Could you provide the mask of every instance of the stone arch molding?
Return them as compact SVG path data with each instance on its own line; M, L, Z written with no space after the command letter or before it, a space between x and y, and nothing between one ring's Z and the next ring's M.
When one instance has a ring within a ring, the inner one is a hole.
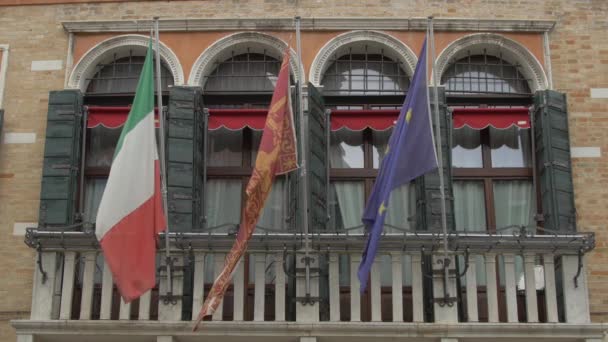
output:
M258 32L240 32L229 35L218 40L208 47L197 59L193 65L188 80L188 85L193 86L200 86L204 87L205 80L205 76L209 75L216 67L216 63L228 59L233 51L238 54L248 52L263 52L265 49L267 54L279 60L282 60L283 51L289 46L284 41L276 37L266 34ZM292 74L297 81L301 80L305 80L303 69L298 61L297 54L294 50L290 48L290 62L291 70L297 70L297 72L292 72Z
M385 54L388 57L403 64L406 72L410 77L413 75L417 61L417 56L408 46L396 38L388 34L379 31L365 30L353 31L341 34L333 38L322 47L315 58L311 66L309 78L310 82L316 86L320 85L323 74L329 66L329 62L334 54L340 54L341 49L345 49L354 43L365 42L375 44L386 49Z
M87 82L86 80L92 77L97 65L108 61L112 59L115 53L118 58L128 56L129 50L134 48L143 51L144 55L149 43L149 36L129 34L131 35L122 35L110 38L99 43L86 52L74 68L70 76L68 83L68 88L79 89L84 92L86 90ZM175 85L179 85L184 84L184 75L182 67L177 57L173 51L161 42L160 45L160 53L161 59L169 68L172 74Z
M437 59L436 65L438 78L441 79L441 77L448 67L450 62L465 56L469 50L473 54L482 53L485 48L488 54L498 56L501 51L503 59L512 64L517 64L521 65L523 75L532 82L529 85L532 91L542 90L548 88L548 80L544 70L541 64L535 56L524 46L516 42L501 35L490 33L479 33L465 36L449 44L441 53Z

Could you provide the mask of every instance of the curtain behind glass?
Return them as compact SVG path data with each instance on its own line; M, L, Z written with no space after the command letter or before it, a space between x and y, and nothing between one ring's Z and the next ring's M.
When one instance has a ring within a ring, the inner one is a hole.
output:
M480 131L465 126L462 128L453 130L452 166L462 168L479 168L483 167L481 142L480 135Z
M409 220L415 218L416 206L416 195L414 187L409 184L405 184L391 191L385 219L384 232L389 233L401 233L405 230L413 230L415 222Z
M240 223L241 205L241 193L242 183L240 179L209 179L206 184L206 229L222 226L222 228L211 230L214 232L230 232Z
M454 181L453 184L455 217L456 230L461 231L486 231L486 208L484 194L484 187L483 182L475 181Z
M361 131L353 131L346 129L342 129L331 133L331 139L329 152L330 164L332 168L364 168L363 136Z
M329 202L330 214L330 227L334 227L336 231L357 227L357 229L349 230L349 233L361 233L364 231L361 220L363 212L364 202L364 183L351 181L333 181L330 186Z
M112 162L117 142L121 133L122 127L111 129L100 125L96 127L88 129L88 135L89 139L87 147L86 158L86 167L110 167Z
M92 223L96 221L96 217L99 205L107 182L107 178L90 178L86 180L85 187L85 198L84 203L83 218L84 222Z
M521 129L517 127L512 127L504 130L490 128L490 143L492 163L492 167L532 167L530 129Z
M501 181L497 180L493 182L494 188L494 197L496 217L496 223L497 229L514 225L520 226L522 225L527 226L535 224L533 218L536 210L532 186L532 182L528 180L509 180Z
M222 128L215 130L210 130L208 133L208 143L207 165L210 166L241 166L242 162L242 143L243 137L242 130L234 131Z
M286 218L287 204L285 189L285 180L281 178L276 178L273 184L271 192L264 205L262 213L257 224L258 227L267 228L274 230L283 230L287 229L287 225L285 221Z

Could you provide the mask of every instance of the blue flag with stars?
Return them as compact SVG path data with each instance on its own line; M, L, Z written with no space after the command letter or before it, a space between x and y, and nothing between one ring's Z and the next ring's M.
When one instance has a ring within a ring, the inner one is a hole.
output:
M372 191L365 208L362 220L366 227L368 235L358 272L361 294L366 290L370 270L377 252L379 241L383 231L383 227L391 192L397 188L424 174L437 168L437 158L434 144L429 107L427 88L427 73L426 60L427 52L425 39L411 83L406 98L391 136Z

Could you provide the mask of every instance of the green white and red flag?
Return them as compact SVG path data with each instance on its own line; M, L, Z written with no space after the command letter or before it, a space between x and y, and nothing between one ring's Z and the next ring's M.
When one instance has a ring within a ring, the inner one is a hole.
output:
M128 303L137 298L156 285L155 271L157 235L167 227L162 205L160 186L160 168L155 135L153 59L152 41L150 40L146 57L137 87L133 104L117 144L110 172L96 218L96 236L100 243L106 262L110 269L115 283L124 301Z

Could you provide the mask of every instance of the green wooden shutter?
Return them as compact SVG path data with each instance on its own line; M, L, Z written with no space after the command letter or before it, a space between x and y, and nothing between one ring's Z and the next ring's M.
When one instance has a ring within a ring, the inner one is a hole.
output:
M83 98L80 90L63 90L59 91L51 91L49 95L47 122L40 200L39 221L39 229L50 229L72 224L77 221L77 210L76 206L81 155L82 124L83 110Z
M0 109L0 138L2 134L2 133L4 118L4 109Z
M423 176L419 177L416 181L417 208L416 212L417 222L416 224L417 230L442 231L441 220L441 203L439 174L438 169ZM442 86L438 88L440 123L442 142L441 151L436 151L443 156L443 166L444 188L446 203L447 227L448 231L454 230L453 191L452 191L451 162L451 119L447 110L445 90ZM435 130L434 92L431 87L430 92L432 117Z
M307 146L309 147L307 160L308 164L310 202L309 206L310 214L310 218L309 222L312 232L327 230L327 226L328 216L327 212L328 178L328 156L327 152L329 121L329 117L325 112L324 100L322 94L310 83L308 83L308 139Z
M299 179L299 169L287 174L288 198L288 213L286 221L287 227L289 230L296 231L301 228L302 217L299 209L299 188L300 184ZM297 86L291 89L292 110L294 117L294 127L296 136L298 156L301 156L301 151L299 142L300 128L300 123L298 115L298 103L299 99L297 90Z
M202 101L202 91L200 87L176 87L171 88L170 92L167 122L167 140L166 144L167 176L169 223L171 231L178 232L192 231L203 226L203 208L205 163L204 159L206 144L207 120Z
M572 177L568 126L567 103L565 94L550 90L537 91L534 98L534 131L536 163L542 198L542 206L544 222L544 228L559 231L576 231L576 223Z

